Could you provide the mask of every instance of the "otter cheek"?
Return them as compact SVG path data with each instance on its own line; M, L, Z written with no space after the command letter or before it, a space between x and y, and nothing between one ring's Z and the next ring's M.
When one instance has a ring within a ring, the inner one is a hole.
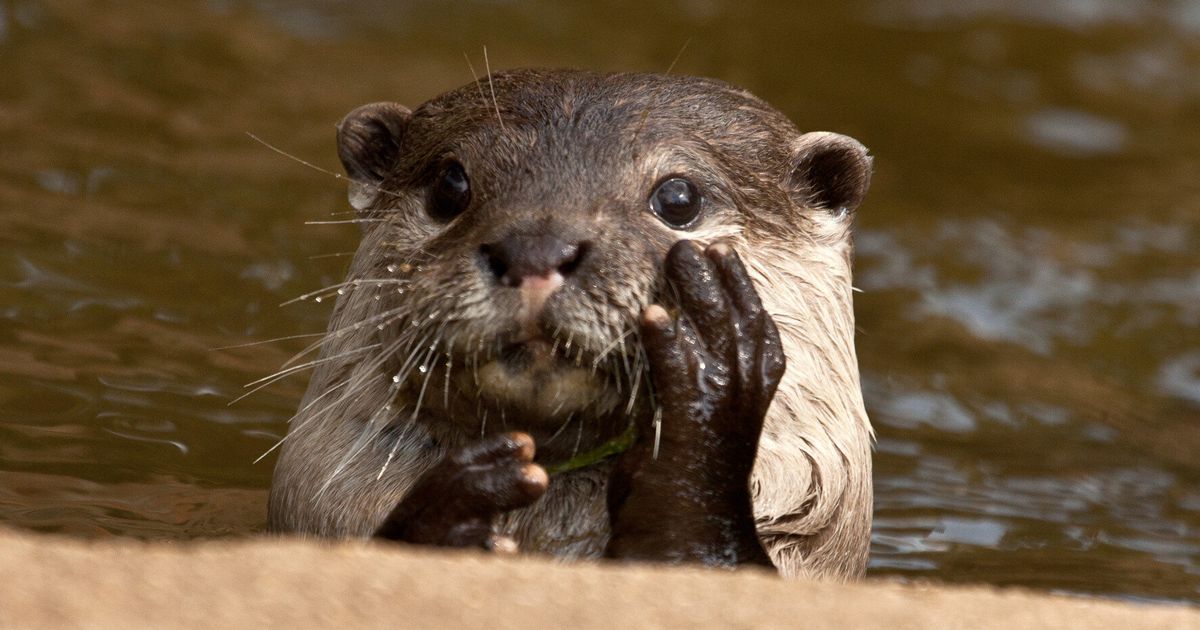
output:
M550 422L595 406L607 393L603 380L589 369L579 367L559 365L553 369L515 369L510 365L498 360L479 366L479 396L499 406L512 409L527 416L526 420L533 423Z

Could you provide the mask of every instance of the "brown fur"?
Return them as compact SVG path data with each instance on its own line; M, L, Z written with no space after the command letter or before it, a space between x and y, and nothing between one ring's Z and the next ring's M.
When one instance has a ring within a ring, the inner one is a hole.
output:
M786 118L750 94L714 80L646 74L614 75L567 71L515 71L494 76L491 87L470 85L438 97L411 113L390 104L383 116L387 133L349 118L342 126L340 151L353 179L351 199L363 219L364 237L338 300L308 392L283 445L270 497L271 529L326 536L367 536L414 482L448 451L480 434L518 428L536 437L540 461L557 461L611 438L627 425L630 415L654 413L635 330L637 316L650 302L672 303L661 277L662 256L675 240L726 241L741 254L783 339L788 367L766 420L751 484L760 539L783 574L855 578L865 569L871 519L871 428L863 407L853 340L850 231L853 211L867 189L871 162L858 142L833 134L800 134ZM548 324L575 365L519 382L490 367L512 336L512 302L489 287L477 261L477 248L513 229L539 230L594 242L578 282L564 286L547 301ZM535 506L509 514L502 526L527 550L580 558L600 555L608 535L604 498L608 464L555 476L546 495ZM646 197L661 177L685 172L706 191L700 223L686 230L672 230L647 210ZM450 155L464 164L472 180L472 209L443 225L423 211L432 168Z

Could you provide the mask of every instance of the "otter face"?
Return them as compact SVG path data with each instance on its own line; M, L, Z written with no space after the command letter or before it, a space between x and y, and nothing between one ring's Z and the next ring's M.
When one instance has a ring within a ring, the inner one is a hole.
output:
M391 103L369 104L350 113L338 127L339 155L352 181L350 198L364 225L364 239L350 276L355 287L369 287L374 312L360 345L377 355L378 377L392 379L400 407L427 422L448 421L468 431L486 432L490 417L496 427L531 431L542 450L563 451L607 440L625 427L632 416L653 411L636 322L649 303L674 304L670 288L662 279L663 257L673 243L683 238L736 243L777 242L800 248L848 248L846 221L866 191L871 163L860 143L836 134L800 134L783 116L751 95L716 81L683 77L520 71L496 75L488 85L472 84L443 95L412 111Z

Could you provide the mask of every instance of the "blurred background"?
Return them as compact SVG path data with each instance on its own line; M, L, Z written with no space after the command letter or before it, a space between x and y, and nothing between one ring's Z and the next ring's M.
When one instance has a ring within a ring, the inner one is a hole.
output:
M292 378L231 405L246 384L272 372L307 339L213 350L324 330L329 304L279 304L340 279L357 236L354 226L309 225L347 209L343 183L263 148L247 132L335 171L334 125L350 108L384 98L412 105L471 80L466 55L482 73L485 44L493 69L532 65L663 72L681 51L675 71L716 77L748 88L786 113L804 130L830 129L860 138L877 156L874 186L859 214L857 265L859 349L868 406L878 432L872 576L1013 585L1131 599L1200 603L1200 95L1200 2L1113 0L852 0L838 3L699 0L571 4L554 1L174 0L151 3L0 0L0 525L76 535L178 540L262 532L273 458L252 462L282 435L307 378Z

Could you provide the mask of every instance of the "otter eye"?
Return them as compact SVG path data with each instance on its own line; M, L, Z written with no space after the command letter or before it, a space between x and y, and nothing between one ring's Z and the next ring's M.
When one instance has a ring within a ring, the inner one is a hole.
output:
M449 221L467 209L471 200L470 183L464 168L459 162L450 159L442 167L429 193L428 212L433 218L443 221Z
M651 194L650 205L652 211L666 223L674 228L684 228L693 222L699 214L701 207L701 196L696 186L688 180L680 177L672 177L660 183Z

